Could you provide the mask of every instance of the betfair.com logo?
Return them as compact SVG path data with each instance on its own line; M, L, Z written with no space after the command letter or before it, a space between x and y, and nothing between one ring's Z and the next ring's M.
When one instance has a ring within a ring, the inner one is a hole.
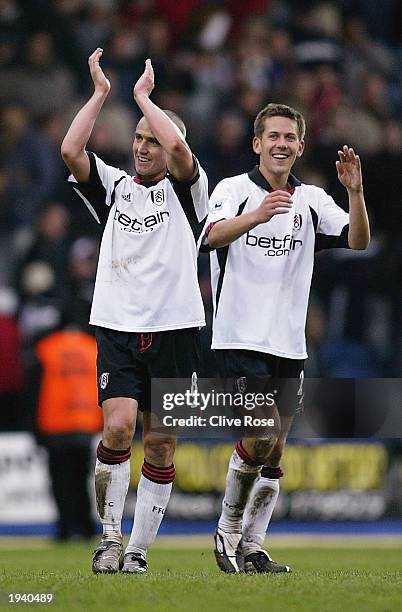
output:
M302 246L303 242L304 241L295 239L289 234L286 235L282 238L262 236L256 236L247 231L246 238L246 246L260 248L266 251L264 256L273 257L288 256L293 251Z

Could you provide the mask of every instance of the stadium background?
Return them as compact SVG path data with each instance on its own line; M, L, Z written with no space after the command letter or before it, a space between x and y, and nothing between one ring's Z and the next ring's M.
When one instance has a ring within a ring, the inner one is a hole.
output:
M334 163L338 147L346 142L355 147L362 157L366 198L373 230L372 243L366 252L323 253L317 259L307 329L309 352L306 375L315 377L372 378L399 377L402 365L401 300L401 250L402 208L398 199L401 192L402 132L401 44L402 10L399 1L346 0L335 2L255 0L218 2L151 0L124 1L98 0L6 0L0 3L0 203L0 533L51 533L56 511L49 490L45 449L36 443L35 348L37 341L68 319L90 332L87 324L99 237L97 225L64 184L65 169L59 154L60 143L73 115L91 91L86 59L96 45L105 48L103 64L113 88L94 130L89 147L108 162L130 171L132 138L138 114L130 92L147 56L152 58L156 75L155 102L180 114L187 124L190 144L208 173L211 189L223 177L245 171L257 161L251 151L252 124L257 111L270 100L292 104L304 113L308 124L306 152L294 172L301 180L324 186L343 207L347 196L337 181ZM397 530L402 514L401 484L402 478L401 442L395 432L392 440L374 435L358 440L352 426L329 440L293 437L284 462L286 472L272 530L310 529ZM164 530L209 531L218 511L231 445L226 442L197 443L191 440L180 444L176 459L178 475ZM210 322L211 315L208 258L200 258L200 280ZM206 376L214 373L213 355L208 352L209 327L203 331ZM142 457L138 442L134 443L132 484L134 491ZM130 492L125 515L132 516L135 495Z

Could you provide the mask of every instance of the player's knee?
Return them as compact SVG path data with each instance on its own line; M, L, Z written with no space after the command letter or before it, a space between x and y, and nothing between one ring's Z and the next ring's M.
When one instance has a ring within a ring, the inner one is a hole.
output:
M276 418L272 418L269 426L265 430L260 437L259 441L261 444L261 449L266 448L271 452L273 447L277 444L280 437L281 429L281 424L279 414Z
M253 451L253 456L254 460L262 464L264 463L270 455L277 441L277 435L272 432L261 438L255 440Z
M272 419L273 423L269 428L268 433L267 431L268 436L271 441L275 441L274 442L275 445L278 441L280 437L281 431L281 422L279 414L277 414L276 418Z
M144 437L144 453L146 461L156 466L165 467L170 466L173 462L174 453L176 444L175 438L165 437L161 438L160 436L149 435Z
M261 437L255 440L254 449L254 455L256 461L264 463L270 454L277 443L280 435L280 431L281 427L279 417L273 420L273 424L265 431Z
M269 460L271 465L275 466L279 465L284 451L285 444L285 440L279 438L271 452L269 456Z
M114 418L104 423L103 440L105 445L110 448L117 449L121 449L126 448L131 445L134 432L134 427L135 425L130 418L126 418Z

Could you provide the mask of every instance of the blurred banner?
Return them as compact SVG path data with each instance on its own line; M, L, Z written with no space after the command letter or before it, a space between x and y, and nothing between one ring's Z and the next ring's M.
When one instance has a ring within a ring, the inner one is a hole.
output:
M382 442L337 440L325 441L292 440L288 443L282 465L285 475L281 480L281 491L274 515L277 519L283 518L299 520L317 519L362 520L372 520L392 515L399 517L402 513L402 458L398 453L398 445L388 446ZM169 518L184 520L213 520L220 514L222 494L224 489L228 462L233 449L233 443L212 443L180 442L175 457L176 473L175 488L166 513ZM135 501L135 490L138 480L143 456L140 443L133 446L131 484L126 506L127 516L131 514Z
M30 433L20 432L0 434L0 524L46 523L56 521L57 514L50 488L50 480L48 475L46 451L37 445L35 439Z
M388 516L402 516L402 442L394 440L385 442L361 440L292 440L287 446L283 463L285 475L281 480L281 493L275 512L276 519L314 520L374 520ZM46 451L36 445L34 437L28 433L0 433L0 525L35 524L53 522L56 517L48 476ZM207 443L180 441L175 458L177 476L167 514L170 519L187 520L214 520L219 514L228 461L233 449L233 443L213 441ZM131 519L134 508L136 488L143 459L142 444L134 442L131 464L131 482L124 515Z

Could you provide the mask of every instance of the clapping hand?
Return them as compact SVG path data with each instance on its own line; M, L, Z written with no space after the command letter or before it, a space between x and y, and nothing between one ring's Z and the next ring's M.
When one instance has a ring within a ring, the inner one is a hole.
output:
M149 97L152 92L154 88L154 72L150 58L145 61L145 68L143 74L140 76L135 85L133 91L134 98L136 98L142 94L143 94Z
M111 86L110 82L106 77L101 68L99 62L101 57L103 53L103 49L97 48L91 55L88 60L89 67L92 80L94 84L95 90L107 94L110 90Z

